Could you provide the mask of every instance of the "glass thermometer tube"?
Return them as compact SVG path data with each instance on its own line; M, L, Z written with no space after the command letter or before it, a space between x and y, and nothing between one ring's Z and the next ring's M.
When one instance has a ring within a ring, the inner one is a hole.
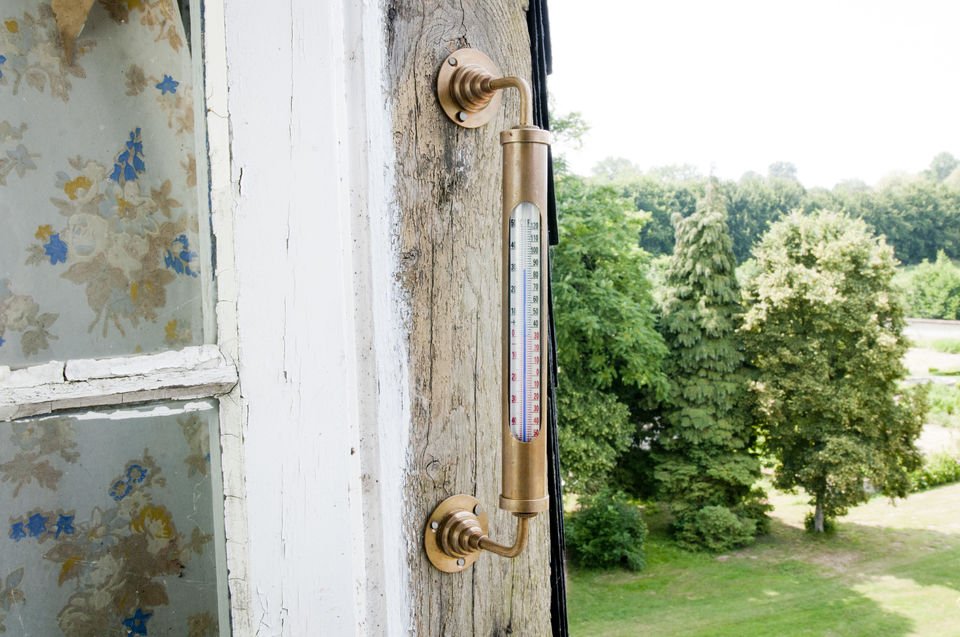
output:
M514 438L522 442L530 442L540 434L541 422L541 379L540 375L541 351L540 325L541 305L541 264L540 213L534 205L528 202L522 202L516 206L511 214L509 224L509 325L510 333L509 346L510 430Z

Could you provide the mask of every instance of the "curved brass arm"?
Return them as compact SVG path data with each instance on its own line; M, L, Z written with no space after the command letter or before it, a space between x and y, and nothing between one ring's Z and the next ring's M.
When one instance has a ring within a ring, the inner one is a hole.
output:
M522 552L525 546L528 535L528 526L529 518L518 516L517 529L514 544L508 547L495 542L485 535L480 538L479 543L479 548L507 558L514 558Z
M526 127L531 125L533 120L532 99L530 86L526 80L522 78L514 76L501 77L503 78L494 79L489 82L490 89L497 90L510 87L518 90L520 97L520 112L519 127Z

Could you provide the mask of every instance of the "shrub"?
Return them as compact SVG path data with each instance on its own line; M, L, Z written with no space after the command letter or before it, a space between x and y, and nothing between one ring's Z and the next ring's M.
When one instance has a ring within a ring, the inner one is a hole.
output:
M732 510L722 506L707 506L680 517L673 523L674 538L682 547L693 550L703 549L714 552L720 552L746 545L752 542L757 531L757 522L751 519L738 517Z
M936 261L931 263L925 259L916 267L899 275L898 284L905 293L909 316L920 318L947 319L960 319L960 270L942 251L938 252Z
M755 487L741 503L732 509L733 513L741 520L752 520L755 524L755 536L766 535L770 533L770 518L768 513L774 509L767 499L766 493L760 487Z
M603 568L620 567L635 571L642 569L645 564L643 546L647 533L647 528L637 507L629 502L622 492L605 489L595 495L583 498L580 510L572 514L568 519L566 544L572 561L579 566L590 568Z
M913 492L926 490L937 486L960 481L960 460L946 453L937 453L926 458L922 467L910 474L910 487Z
M956 414L960 414L960 392L956 386L937 384L930 384L928 394L928 399L931 415L936 414L944 414L948 416Z

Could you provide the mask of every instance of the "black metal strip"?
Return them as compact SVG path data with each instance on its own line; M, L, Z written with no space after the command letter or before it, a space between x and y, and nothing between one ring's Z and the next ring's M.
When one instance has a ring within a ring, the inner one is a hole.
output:
M553 313L552 292L548 298L548 308L550 327L550 376L548 410L548 487L550 499L549 517L551 544L550 574L551 584L551 615L552 633L554 637L569 637L566 602L565 553L562 492L558 438L558 421L556 407L557 372L556 361L556 346ZM547 75L552 72L552 57L547 6L547 0L530 0L527 18L531 47L533 94L535 124L549 131L549 110L547 86ZM551 155L548 173L548 225L550 245L556 245L559 239L552 159ZM548 262L548 277L551 268Z

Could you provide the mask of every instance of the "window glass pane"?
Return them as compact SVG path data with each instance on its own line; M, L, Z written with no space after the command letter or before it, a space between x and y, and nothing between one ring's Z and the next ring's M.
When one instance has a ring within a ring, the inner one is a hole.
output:
M48 360L151 352L204 342L202 300L207 296L203 261L206 217L201 211L203 153L194 103L193 70L180 12L174 0L104 0L94 3L82 31L71 48L58 29L70 23L54 13L49 3L36 0L4 0L0 5L0 364L20 366ZM72 8L83 3L63 2Z
M217 407L213 401L167 403L112 412L100 411L0 423L0 508L4 530L0 537L0 630L19 635L177 635L200 637L218 634L219 610L226 599L222 577L219 590L217 572L223 560L218 457L210 452L210 439L216 440Z

